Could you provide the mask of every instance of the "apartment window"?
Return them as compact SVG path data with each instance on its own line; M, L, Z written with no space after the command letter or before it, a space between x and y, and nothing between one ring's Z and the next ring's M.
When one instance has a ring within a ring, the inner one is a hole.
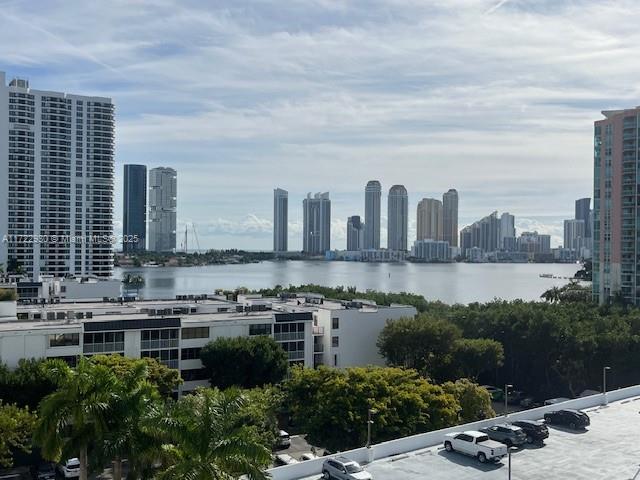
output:
M271 324L257 324L253 325L249 325L249 334L250 336L259 335L271 335Z
M207 373L205 369L190 369L186 370L181 370L180 374L182 378L185 382L192 381L207 380L208 378Z
M332 329L339 329L339 318L332 318Z
M334 354L334 366L337 367L338 365L338 355L336 354Z
M66 333L64 334L57 334L49 335L49 348L55 347L74 346L79 346L79 333Z
M339 347L339 337L337 336L333 336L332 339L332 347Z
M197 347L199 348L185 348L181 350L181 359L184 360L189 360L200 359L200 356L201 348Z
M182 340L188 339L209 338L209 327L190 327L182 329Z
M103 353L123 351L124 349L124 331L118 332L105 332L85 333L83 343L83 353Z

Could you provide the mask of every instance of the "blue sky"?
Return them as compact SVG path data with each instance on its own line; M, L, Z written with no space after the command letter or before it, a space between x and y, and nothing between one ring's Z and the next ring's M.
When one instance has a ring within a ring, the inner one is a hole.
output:
M602 110L640 105L640 7L636 1L462 0L317 0L200 2L158 0L93 2L0 0L0 70L30 79L33 88L112 96L117 108L116 157L117 186L116 217L120 227L122 164L131 162L178 169L179 224L196 223L202 247L267 249L271 247L272 191L276 186L290 191L290 248L301 248L302 197L309 191L331 191L334 247L344 248L346 216L364 213L364 186L369 179L380 179L385 192L396 182L407 186L413 218L418 200L455 188L460 192L460 227L497 209L515 214L519 230L535 228L561 242L562 219L572 216L574 199L592 194L592 129Z

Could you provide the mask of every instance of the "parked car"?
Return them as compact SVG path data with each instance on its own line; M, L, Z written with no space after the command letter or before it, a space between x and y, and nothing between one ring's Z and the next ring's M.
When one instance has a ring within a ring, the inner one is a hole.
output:
M343 456L332 458L330 458L324 461L322 470L323 480L373 480L371 474L365 471L358 463Z
M447 434L444 443L445 449L449 452L457 452L472 456L476 458L482 463L489 461L497 462L509 453L505 445L490 439L486 433L475 431L466 431L464 432L456 432Z
M55 480L56 476L55 465L51 463L44 463L39 465L35 471L33 472L33 476L34 480Z
M520 400L519 405L524 408L534 408L536 405L535 399L533 397L527 396Z
M61 475L65 478L75 478L79 477L80 471L80 463L78 458L71 458L57 465L57 469Z
M525 392L518 390L508 391L508 396L507 401L509 405L520 405L520 403L525 397Z
M579 410L566 409L545 413L544 416L544 421L548 424L567 426L572 429L583 429L590 425L590 420L587 414Z
M290 465L300 463L300 462L291 456L287 454L279 454L275 456L275 461L274 463L278 466Z
M291 441L290 436L287 432L283 430L279 430L277 439L276 441L277 447L282 448L289 448L291 445Z
M549 432L547 426L541 421L529 420L513 421L513 425L520 427L524 432L526 436L526 440L528 444L537 443L543 443L545 439L549 437Z
M504 391L501 389L497 387L489 385L482 385L482 388L485 388L489 393L493 401L499 401L503 400L504 396Z
M318 456L313 453L303 453L300 457L300 461L304 461L311 460L319 458Z
M515 447L522 446L526 441L526 435L521 427L504 423L506 424L500 424L480 429L480 431L487 434L491 440L494 440L504 444L508 447L517 446Z

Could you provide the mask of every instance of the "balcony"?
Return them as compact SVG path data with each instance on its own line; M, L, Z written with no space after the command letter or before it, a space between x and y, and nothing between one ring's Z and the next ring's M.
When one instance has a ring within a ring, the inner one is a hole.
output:
M178 348L178 339L165 339L163 340L141 340L141 350L165 349L170 348Z
M324 344L314 344L314 353L323 353L324 351Z
M287 333L275 333L273 338L277 341L289 341L304 340L304 332L291 332Z
M313 329L313 335L316 336L323 336L324 334L324 327L320 326L314 326Z

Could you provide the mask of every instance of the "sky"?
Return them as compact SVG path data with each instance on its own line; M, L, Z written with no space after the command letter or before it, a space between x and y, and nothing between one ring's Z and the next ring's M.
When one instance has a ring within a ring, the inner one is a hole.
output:
M414 233L417 201L456 188L460 196L460 228L496 210L515 214L517 231L532 230L552 234L552 245L562 244L562 219L573 217L574 199L592 195L593 124L603 110L640 105L640 4L635 0L353 0L224 1L112 0L108 2L0 0L0 71L29 79L32 88L111 97L116 105L116 233L121 233L123 164L130 163L174 167L178 172L178 230L195 223L201 248L271 249L274 187L289 190L289 248L300 249L302 242L302 200L307 192L329 191L332 199L332 248L345 248L346 217L364 214L364 187L369 179L379 179L383 187L383 246L386 242L386 193L393 184L404 184L409 192L410 234Z

